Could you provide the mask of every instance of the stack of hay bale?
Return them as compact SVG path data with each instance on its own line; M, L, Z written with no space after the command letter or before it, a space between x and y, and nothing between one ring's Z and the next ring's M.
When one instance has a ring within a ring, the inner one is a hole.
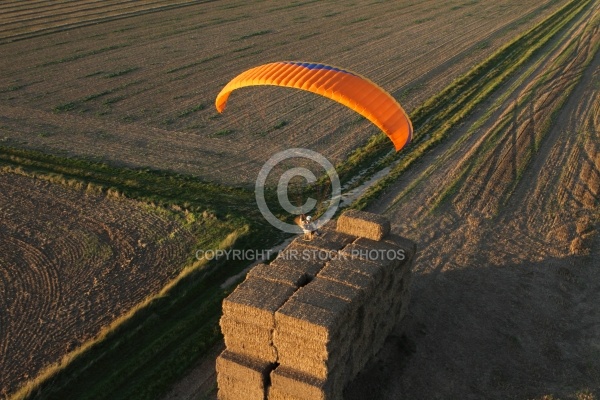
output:
M344 388L379 350L395 325L406 313L409 296L410 268L416 248L413 243L390 233L389 221L379 215L351 210L346 212L338 219L336 229L325 229L321 235L309 242L297 239L289 246L269 265L261 264L251 270L246 279L223 303L223 315L221 325L227 348L217 361L218 395L221 400L258 399L262 400L341 399Z

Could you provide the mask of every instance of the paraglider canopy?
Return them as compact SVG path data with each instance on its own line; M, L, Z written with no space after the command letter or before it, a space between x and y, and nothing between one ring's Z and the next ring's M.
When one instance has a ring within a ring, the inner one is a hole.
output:
M215 104L218 112L222 112L232 91L242 87L260 85L271 85L289 87L309 91L331 99L343 104L362 115L382 130L391 139L397 152L411 141L413 131L412 124L406 113L398 102L386 91L366 78L347 70L328 65L315 63L282 61L266 64L249 69L232 79L221 91L217 96Z

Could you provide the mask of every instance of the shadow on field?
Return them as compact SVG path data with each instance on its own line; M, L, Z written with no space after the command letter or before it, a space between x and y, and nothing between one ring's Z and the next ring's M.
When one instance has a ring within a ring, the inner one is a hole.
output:
M409 315L396 329L374 361L345 390L345 400L372 399L576 399L597 400L600 392L600 266L597 253L581 257L549 258L542 261L503 266L479 266L459 267L426 274L415 274Z

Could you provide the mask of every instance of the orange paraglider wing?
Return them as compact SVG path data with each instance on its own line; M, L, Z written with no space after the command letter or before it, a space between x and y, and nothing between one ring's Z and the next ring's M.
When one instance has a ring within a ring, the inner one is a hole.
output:
M323 64L300 62L275 62L252 68L235 77L221 90L216 99L216 107L219 112L224 111L229 95L233 90L247 86L262 85L271 85L289 87L313 92L341 103L362 115L382 130L391 139L397 152L411 141L413 131L412 124L406 113L397 101L386 91L366 78L352 72L335 67Z

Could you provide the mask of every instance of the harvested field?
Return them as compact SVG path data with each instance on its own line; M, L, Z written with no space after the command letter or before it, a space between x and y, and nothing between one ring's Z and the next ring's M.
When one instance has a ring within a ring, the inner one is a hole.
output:
M60 360L63 356L79 347L147 297L158 292L178 274L190 255L194 237L178 223L142 207L135 201L124 199L111 199L104 195L90 194L20 175L0 173L0 372L0 397L4 398L27 380L33 378L45 367Z
M2 13L2 26L0 30L0 43L26 39L38 35L42 35L52 32L56 32L111 20L119 19L185 6L198 2L184 1L168 1L164 0L156 1L121 1L111 0L107 1L89 0L80 1L64 0L50 2L41 0L24 2L23 1L4 1L0 6L0 13Z
M435 1L412 2L406 0L394 2L303 2L280 6L269 2L209 2L121 19L131 2L103 2L102 10L116 15L102 19L102 23L59 32L50 31L28 39L1 45L4 56L0 61L0 143L68 155L79 155L120 165L148 167L184 172L226 184L246 184L254 182L259 168L272 154L289 147L306 147L325 154L333 163L339 162L378 130L346 108L315 95L277 88L264 88L235 92L224 115L215 112L213 102L221 86L244 69L266 62L284 59L312 60L339 65L364 74L394 94L409 111L496 50L510 38L524 31L563 5L566 1L501 0L493 2ZM45 7L43 2L35 2L30 8ZM79 2L84 9L92 1ZM48 16L49 27L57 22ZM68 6L62 1L59 10Z
M416 261L410 322L403 345L392 344L381 361L386 372L364 372L363 381L348 392L349 399L363 399L366 392L380 399L415 398L560 399L592 399L600 396L600 329L599 297L600 217L600 4L593 2L569 26L476 113L390 188L370 209L384 213L392 219L392 230L417 242L421 251Z

